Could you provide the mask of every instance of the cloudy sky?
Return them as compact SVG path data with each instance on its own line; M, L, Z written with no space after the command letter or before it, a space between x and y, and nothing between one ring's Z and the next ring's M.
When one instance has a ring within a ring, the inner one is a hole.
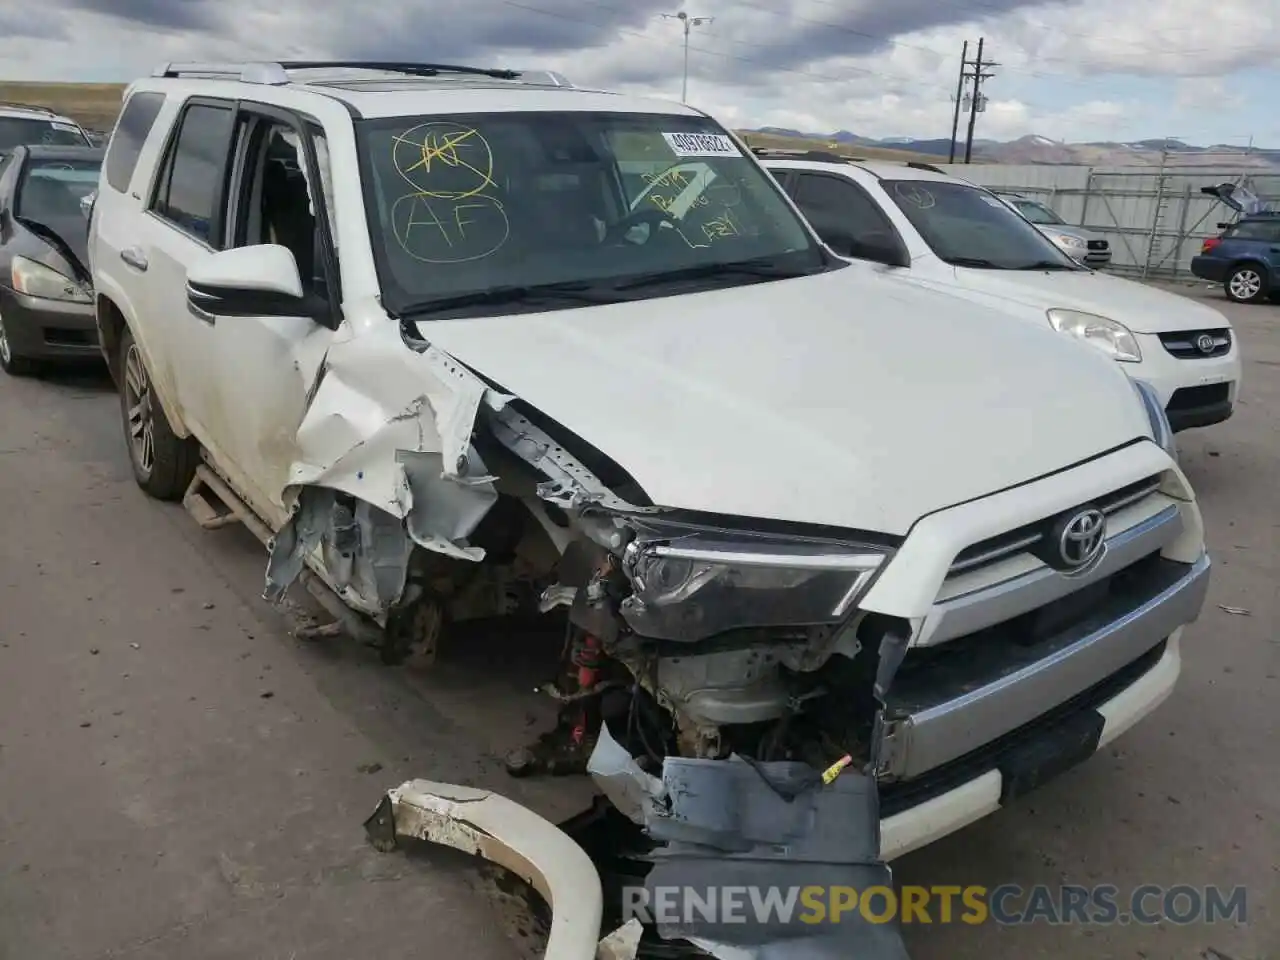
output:
M690 101L737 127L769 125L827 132L842 128L869 136L948 136L961 43L984 36L998 75L984 87L990 101L977 135L1004 140L1030 133L1068 140L1179 137L1194 142L1280 146L1280 113L1274 106L1280 83L1280 0L833 0L684 0L686 13L715 19L694 29L690 43ZM0 8L0 74L10 79L126 81L169 59L376 57L560 69L577 83L680 97L681 24L661 15L682 10L681 0L274 0L274 13L260 0L44 0Z

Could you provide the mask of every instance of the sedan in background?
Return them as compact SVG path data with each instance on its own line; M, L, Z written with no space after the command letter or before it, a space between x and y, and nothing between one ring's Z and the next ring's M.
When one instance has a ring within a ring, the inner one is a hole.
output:
M1058 249L1078 262L1095 269L1101 269L1110 265L1112 254L1108 240L1101 235L1084 227L1067 224L1065 220L1045 204L1017 193L996 191L996 195L1039 229Z
M31 375L50 362L84 360L100 362L93 299L87 262L87 205L81 202L96 191L105 150L86 146L16 146L0 171L0 368L12 375Z

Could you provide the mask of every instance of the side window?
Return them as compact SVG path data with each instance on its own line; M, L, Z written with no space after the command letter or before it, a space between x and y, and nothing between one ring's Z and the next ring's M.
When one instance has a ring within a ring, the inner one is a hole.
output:
M165 99L164 94L156 92L137 92L129 99L122 112L110 139L104 165L107 182L112 189L122 193L127 191L142 148L153 126Z
M1271 241L1276 235L1276 226L1260 220L1238 222L1227 234L1231 239L1244 240Z
M329 294L329 269L325 250L322 211L332 209L327 203L329 193L327 144L321 131L309 127L307 134L315 147L322 183L312 184L301 137L293 127L246 113L242 120L238 167L240 171L232 208L234 220L228 232L228 245L237 247L276 243L291 250L304 285L323 298Z
M176 136L172 138L155 192L152 210L192 236L217 249L221 246L220 227L220 200L225 182L234 115L230 106L194 103L185 110Z
M794 200L821 237L838 252L845 255L859 257L863 247L883 248L897 244L898 238L892 225L871 199L859 187L843 177L797 172L790 190Z

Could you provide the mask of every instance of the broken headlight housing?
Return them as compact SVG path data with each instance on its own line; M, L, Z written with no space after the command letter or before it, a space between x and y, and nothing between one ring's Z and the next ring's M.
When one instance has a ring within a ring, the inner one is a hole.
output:
M802 628L838 624L847 617L890 556L887 548L876 546L746 538L738 541L718 532L714 534L693 533L665 539L634 540L626 549L622 565L634 591L621 605L621 613L633 631L647 638L693 642L739 628Z

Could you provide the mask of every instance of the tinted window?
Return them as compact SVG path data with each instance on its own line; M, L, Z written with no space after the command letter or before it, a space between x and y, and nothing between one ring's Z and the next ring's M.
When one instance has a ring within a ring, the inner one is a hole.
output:
M1234 239L1267 241L1272 242L1280 240L1280 224L1267 221L1256 220L1240 222L1225 235Z
M68 123L37 118L17 117L0 117L0 150L6 150L16 146L27 145L86 146L89 142L79 127Z
M172 142L156 191L153 209L191 235L216 247L221 239L214 234L219 200L223 187L232 132L234 115L229 107L195 104L186 109L177 135Z
M83 215L79 201L97 188L101 169L100 160L57 160L39 159L29 161L22 174L23 178L18 190L15 214L43 222L62 219L80 219Z
M164 102L164 94L152 92L141 92L133 95L125 106L110 140L105 163L106 178L109 185L118 192L127 191L143 145L154 124L159 111Z
M948 181L910 180L884 180L882 187L940 259L953 265L989 269L1022 270L1053 268L1067 270L1082 269L1058 250L1038 229L990 193L966 184Z
M857 185L842 177L797 172L795 185L791 191L799 207L818 233L839 253L858 257L860 243L874 243L881 247L897 243L896 232L871 199Z

